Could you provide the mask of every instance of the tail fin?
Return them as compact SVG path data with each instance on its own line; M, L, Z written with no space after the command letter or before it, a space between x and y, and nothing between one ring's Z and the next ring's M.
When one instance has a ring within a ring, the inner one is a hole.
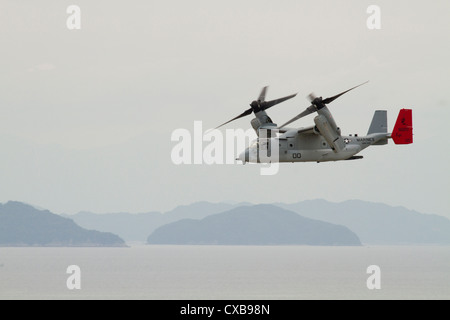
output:
M368 131L367 135L374 133L387 133L387 111L385 110L376 110L372 119L372 121Z
M372 121L367 134L368 135L376 133L385 133L386 137L381 139L372 145L384 145L388 143L387 134L387 111L385 110L376 110L372 119Z
M398 117L391 136L395 144L409 144L413 143L413 136L412 113L412 109L401 109L399 113Z

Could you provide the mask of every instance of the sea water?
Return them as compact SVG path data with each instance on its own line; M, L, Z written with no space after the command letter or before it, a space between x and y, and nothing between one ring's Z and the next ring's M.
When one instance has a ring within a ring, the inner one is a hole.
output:
M0 299L156 299L160 300L183 299L218 299L260 300L275 299L289 300L298 299L450 299L450 246L372 246L350 247L282 246L181 246L139 245L126 248L0 248ZM75 290L68 284L75 275L80 288ZM78 272L74 273L68 266L79 266ZM380 288L373 288L374 278ZM373 272L370 266L378 267L377 272Z

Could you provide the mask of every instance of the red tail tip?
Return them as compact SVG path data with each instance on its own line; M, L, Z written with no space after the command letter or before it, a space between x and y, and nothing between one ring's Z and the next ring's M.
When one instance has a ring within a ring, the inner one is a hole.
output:
M413 134L412 113L412 109L401 109L400 111L395 125L391 136L395 144L409 144L413 143Z

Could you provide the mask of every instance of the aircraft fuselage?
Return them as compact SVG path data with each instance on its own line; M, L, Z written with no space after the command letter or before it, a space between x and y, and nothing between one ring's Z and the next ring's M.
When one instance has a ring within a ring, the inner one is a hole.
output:
M240 155L238 159L244 162L260 163L277 162L320 162L359 159L363 157L355 157L359 152L368 147L375 144L386 144L389 135L385 133L376 133L365 136L342 136L346 146L338 153L334 152L325 139L319 134L310 133L312 134L296 135L291 137L287 136L268 139L259 139L243 152ZM278 159L274 154L272 157L272 151L277 152L276 144L278 144Z

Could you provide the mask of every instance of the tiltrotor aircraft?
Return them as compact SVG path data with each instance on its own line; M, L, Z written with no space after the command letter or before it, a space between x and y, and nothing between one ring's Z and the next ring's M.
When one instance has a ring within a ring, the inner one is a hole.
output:
M267 115L266 110L273 106L296 96L296 94L269 101L265 100L267 87L263 88L258 98L250 104L250 108L234 118L216 128L216 129L228 123L253 113L255 117L251 120L251 124L259 137L246 150L241 153L237 159L243 162L265 163L272 162L319 162L360 159L364 157L357 154L371 145L383 145L388 143L388 139L392 138L395 144L413 144L412 109L401 109L394 127L392 133L388 133L386 110L376 110L366 136L351 135L347 136L341 136L341 129L337 126L327 105L344 94L366 83L364 83L329 98L323 99L312 94L308 96L311 104L307 109L279 127ZM287 125L311 113L317 113L312 126L299 128L288 128ZM263 150L265 157L260 155Z

